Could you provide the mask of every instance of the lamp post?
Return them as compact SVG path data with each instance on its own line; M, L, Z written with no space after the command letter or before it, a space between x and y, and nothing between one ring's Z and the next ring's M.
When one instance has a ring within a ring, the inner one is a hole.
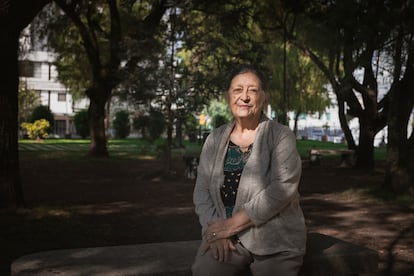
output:
M206 125L205 124L205 117L204 113L201 113L199 117L199 136L198 134L199 142L200 146L202 143L202 134L201 129L202 131L202 126Z

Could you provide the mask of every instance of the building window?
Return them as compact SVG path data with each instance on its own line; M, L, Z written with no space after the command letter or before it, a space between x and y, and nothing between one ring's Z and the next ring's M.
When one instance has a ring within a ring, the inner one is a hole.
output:
M33 62L28 60L24 60L19 62L20 75L21 77L36 78L41 78L42 76L41 68L42 68L41 63L39 62Z
M66 100L66 93L58 93L58 101L61 102L65 102Z
M33 77L33 71L34 73L33 66L33 62L26 60L24 60L19 62L20 76L23 77Z
M34 62L33 65L33 77L36 78L40 78L38 79L42 78L42 64L39 62Z
M55 120L54 125L54 133L60 137L65 137L66 131L66 120Z

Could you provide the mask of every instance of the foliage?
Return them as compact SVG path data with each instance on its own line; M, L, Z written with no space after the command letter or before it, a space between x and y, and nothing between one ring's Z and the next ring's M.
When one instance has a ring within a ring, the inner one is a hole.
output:
M49 133L53 130L54 122L54 117L49 107L42 105L40 105L34 108L30 117L29 122L33 122L32 123L38 120L43 119L47 120L49 122L49 126L46 131Z
M191 140L195 141L194 140L194 136L196 136L196 133L199 126L199 123L196 117L191 113L187 113L184 117L184 127L186 132L189 137L191 136Z
M221 114L216 114L213 118L213 127L216 128L228 122L228 118Z
M152 43L159 31L160 23L167 7L167 1L76 1L54 0L59 9L54 6L46 12L48 21L43 30L46 30L48 40L56 54L56 65L58 69L60 80L72 90L84 93L90 100L89 108L91 135L91 145L88 155L104 157L108 156L105 126L105 106L115 91L119 93L130 92L137 95L142 92L138 89L131 91L121 85L129 76L140 73L137 65L150 63L147 58L153 49L159 49Z
M19 111L18 117L19 121L28 121L30 118L30 116L33 111L34 107L38 105L40 100L39 98L39 94L34 90L28 88L26 82L20 81L19 86L18 98L19 104L18 113Z
M67 4L63 1L58 0L59 9L56 5L50 5L48 10L44 11L43 18L48 18L47 23L43 25L42 31L49 39L48 41L56 53L56 65L59 73L58 77L60 81L70 88L73 98L77 99L83 96L89 86L93 85L94 75L100 70L96 70L96 66L101 66L106 77L112 76L111 83L118 85L114 95L127 97L131 100L141 103L154 96L157 81L154 74L158 68L159 54L164 50L164 46L159 42L158 33L163 31L164 26L158 22L165 9L163 0L156 4L149 1L122 1L110 6L109 1L81 1L77 3ZM121 67L112 68L121 58L124 62ZM64 10L66 16L59 10ZM89 21L91 24L82 24Z
M155 109L150 109L149 114L147 115L142 115L133 119L133 128L140 131L144 139L153 141L161 137L164 132L166 128L166 124L163 113Z
M115 134L117 138L126 138L130 133L130 129L129 112L125 110L120 110L115 113L115 117L112 124L114 129L115 129Z
M385 181L394 191L413 194L414 148L414 135L407 132L414 105L413 88L414 71L413 22L411 15L414 9L414 1L334 1L327 4L320 1L307 1L309 5L296 15L312 24L307 24L309 32L304 31L291 33L289 40L309 55L328 78L337 97L341 125L349 146L357 151L357 166L361 168L374 168L374 153L373 144L375 135L386 126L388 127L387 162L387 175ZM356 144L347 123L345 114L359 119L359 140ZM321 38L321 43L309 36L305 35L312 33ZM387 90L383 89L384 82Z
M374 164L373 153L373 146L375 134L387 125L387 119L391 117L389 110L390 106L388 96L381 99L379 90L381 81L390 77L389 82L391 87L402 87L398 83L404 71L405 63L410 67L408 45L412 45L412 24L407 15L413 10L413 2L404 4L385 1L333 1L327 2L315 0L307 1L277 1L265 0L260 2L260 13L263 19L259 23L261 29L266 31L265 38L271 38L276 36L287 40L288 45L296 47L316 65L328 81L336 96L341 126L349 147L357 151L357 165L361 168L372 168ZM359 118L359 140L356 144L347 120L348 116ZM398 129L406 129L405 126Z
M274 61L283 60L283 43L276 43L268 47L268 58L266 64L272 77L269 83L270 102L274 110L278 113L282 113L285 111L295 111L296 114L305 113L323 112L329 104L329 99L327 96L326 86L327 80L320 70L312 62L309 58L295 48L289 45L286 48L286 87L284 87L283 74L283 63ZM286 89L286 95L284 95L284 89Z
M209 105L207 106L206 111L207 114L211 119L209 123L209 127L212 128L218 127L218 126L231 120L232 118L227 102L222 97L218 100L214 100L210 101Z
M125 2L121 4L119 9L121 20L123 35L123 40L121 58L126 61L125 66L121 69L122 75L122 80L119 87L115 93L119 96L126 98L128 101L139 105L146 104L157 96L157 92L159 80L158 71L160 67L160 58L166 50L166 46L161 35L167 33L166 28L165 19L160 22L149 27L145 26L146 17L150 15L150 5L148 1L130 1L130 6L126 6Z
M150 110L149 118L148 123L148 129L149 137L151 140L155 140L161 137L161 136L165 130L166 126L166 123L163 115L161 112L154 110Z
M40 41L47 43L47 47L51 48L55 54L55 59L54 64L58 72L57 79L68 88L74 100L78 100L83 97L85 88L89 86L91 82L91 68L82 43L80 43L82 39L78 32L75 24L71 24L71 17L64 14L55 2L51 2L33 21L32 26L40 36Z
M74 117L74 122L77 134L81 136L82 138L86 138L89 134L90 132L88 115L88 111L86 110L81 110L77 112Z
M50 127L50 126L49 122L45 119L41 119L37 120L32 123L26 122L21 123L21 127L25 129L30 139L43 139L47 137L48 136L48 132L47 131Z
M260 65L264 59L263 52L263 46L260 42L260 31L256 27L255 20L252 16L252 10L255 4L251 1L225 1L213 0L211 1L196 1L191 8L183 11L180 15L183 46L179 54L191 78L191 82L199 94L199 98L203 103L212 96L218 96L226 89L227 81L227 76L232 69L234 65L244 63L251 63Z
M147 130L149 126L149 116L141 115L142 116L135 117L133 120L133 129L141 132L142 138L146 139L147 137Z

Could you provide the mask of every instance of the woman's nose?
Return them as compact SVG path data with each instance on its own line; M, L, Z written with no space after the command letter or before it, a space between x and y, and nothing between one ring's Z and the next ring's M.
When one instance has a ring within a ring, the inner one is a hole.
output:
M246 102L250 101L250 97L248 93L248 90L244 90L241 96L241 100L245 102Z

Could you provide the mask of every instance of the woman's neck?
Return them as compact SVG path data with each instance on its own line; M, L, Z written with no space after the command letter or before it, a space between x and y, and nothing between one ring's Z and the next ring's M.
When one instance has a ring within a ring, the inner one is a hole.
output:
M259 124L261 118L260 114L259 116L244 118L235 118L235 129L232 131L235 132L242 133L247 132L254 131L257 127Z
M260 117L253 119L252 121L252 118L248 118L248 120L245 120L235 119L235 125L233 130L230 136L230 140L235 144L241 147L241 148L245 148L247 149L249 145L251 145L254 141L257 129L258 126L260 121Z

